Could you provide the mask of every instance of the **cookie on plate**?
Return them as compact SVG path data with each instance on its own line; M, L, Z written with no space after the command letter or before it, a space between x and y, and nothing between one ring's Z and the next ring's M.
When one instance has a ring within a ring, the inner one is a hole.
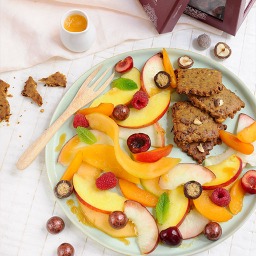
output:
M37 88L37 84L30 75L28 79L25 83L24 89L23 89L21 93L23 96L31 98L34 102L38 104L38 106L41 106L43 103L41 95L38 93Z
M175 74L177 78L177 87L176 89L177 93L182 94L194 94L200 96L209 96L213 94L219 93L223 88L222 81L222 75L220 71L212 69L202 68L193 68L189 69L179 69L175 70Z
M57 72L53 74L46 78L43 78L38 81L40 81L46 83L44 84L50 87L66 87L66 82L67 84L66 78L67 77L59 72Z
M10 113L10 106L8 100L6 99L7 97L7 91L10 86L10 85L2 80L0 80L0 122L4 121L8 122L9 121Z
M188 96L189 99L193 105L205 111L211 115L214 119L216 122L220 123L226 120L228 117L233 118L236 113L242 108L245 107L245 104L235 93L223 86L223 90L220 93L216 94L206 97L201 96L197 96L190 94Z
M221 140L218 140L214 142L210 141L206 142L196 142L184 144L179 142L180 141L175 141L175 142L180 149L188 155L192 157L197 163L201 164L205 159L207 155L209 155L214 146L218 144L221 144Z
M225 129L225 125L220 124L216 123L212 117L207 113L194 106L188 101L182 102L177 102L173 105L172 109L173 125L173 129L175 141L184 144L195 142L204 142L211 141L216 144L219 137L219 129Z

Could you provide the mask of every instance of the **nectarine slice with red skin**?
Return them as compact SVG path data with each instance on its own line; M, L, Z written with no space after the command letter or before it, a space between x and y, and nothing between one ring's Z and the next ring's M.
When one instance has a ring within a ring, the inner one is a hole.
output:
M150 163L155 162L159 160L163 157L165 157L169 155L174 145L170 144L164 147L159 148L148 151L135 154L133 154L134 161L135 160L141 162L146 162Z
M79 113L85 115L92 113L96 113L95 112L104 114L105 115L110 116L112 113L114 108L114 104L110 103L100 103L99 105L95 107L91 107L78 110L77 113Z
M128 181L121 179L119 179L119 184L122 194L128 199L139 202L140 203L145 206L151 207L155 207L157 203L158 199L158 197L147 191L138 187L137 185Z
M197 211L201 214L206 218L212 221L221 222L225 222L231 219L233 216L229 211L227 208L218 206L211 201L210 196L212 192L211 190L203 190L201 196L198 198L193 200L194 205Z
M205 166L215 174L216 178L210 182L203 184L203 189L207 190L211 190L216 188L219 187L223 187L227 186L233 182L238 178L242 171L242 162L240 158L235 155L231 155L230 157L220 163L215 165L207 166Z
M127 200L124 204L124 212L129 219L134 223L137 233L137 240L138 244L141 254L148 254L154 250L157 247L159 239L159 234L158 230L157 225L154 218L150 212L148 211L146 207L135 201L131 200Z
M184 240L193 238L199 235L204 231L205 225L209 223L209 220L202 215L195 209L193 209L195 208L191 209L179 227L180 232Z
M118 230L111 227L108 221L109 215L108 213L99 212L94 210L80 202L80 199L78 198L79 207L80 207L85 218L88 222L98 229L111 236L111 237L120 238L135 237L136 235L135 228L133 223L129 221L124 228Z
M78 195L76 196L81 198L80 202L84 202L85 205L97 211L108 213L109 213L116 210L123 210L123 205L126 199L122 196L113 191L107 190L100 190L96 187L95 182L95 178L89 176L85 178L82 177L77 174L74 174L73 179L73 184L75 192Z
M230 194L231 200L229 204L229 209L231 213L235 215L239 213L242 209L243 205L243 201L245 194L245 192L243 188L242 189L241 179L237 179L235 183L232 186L230 190Z
M220 130L219 133L221 140L228 146L236 150L237 151L242 153L248 155L252 154L254 150L254 146L252 144L243 142L240 140L239 140L237 136L231 133L224 130Z
M237 133L237 138L243 142L247 143L251 143L255 141L256 141L256 121L249 126L245 128L241 131Z

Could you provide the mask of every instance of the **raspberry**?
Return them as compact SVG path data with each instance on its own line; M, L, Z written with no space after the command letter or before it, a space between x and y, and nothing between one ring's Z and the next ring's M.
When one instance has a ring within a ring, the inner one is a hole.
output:
M89 126L89 123L85 116L83 114L79 114L79 113L75 115L73 121L73 127L76 128L79 126L84 127L85 127L85 128Z
M131 99L131 104L134 108L138 109L138 110L143 108L147 106L148 102L149 101L148 96L145 92L141 91L137 91L133 96L132 101Z
M227 206L230 202L231 199L228 190L225 189L220 187L221 188L215 188L210 197L211 201L217 205L223 207Z
M111 172L108 172L104 173L99 177L96 180L96 187L101 190L107 190L113 188L117 185L117 179L115 175Z

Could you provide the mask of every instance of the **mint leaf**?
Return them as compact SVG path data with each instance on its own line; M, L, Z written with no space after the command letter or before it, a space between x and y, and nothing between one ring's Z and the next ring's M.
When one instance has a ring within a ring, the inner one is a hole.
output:
M117 88L121 90L134 90L138 88L137 84L132 80L127 78L123 78L122 77L118 78L112 81L112 86Z
M167 216L166 214L168 211L170 203L168 194L165 191L159 198L156 207L156 218L159 224L162 225L165 221Z
M76 129L77 134L81 142L83 142L90 145L94 144L97 140L95 136L89 129L79 126Z

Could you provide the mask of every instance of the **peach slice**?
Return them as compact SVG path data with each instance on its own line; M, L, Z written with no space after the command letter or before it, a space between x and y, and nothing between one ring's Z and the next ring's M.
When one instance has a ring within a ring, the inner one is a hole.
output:
M106 114L104 115L110 116L112 114L114 107L115 106L111 103L100 103L98 106L86 108L82 109L76 112L84 115L86 115L92 113L98 112L99 113Z
M151 207L155 207L157 203L158 199L159 198L149 192L140 188L135 184L130 182L126 180L119 179L119 184L122 194L128 199L139 202L140 203L145 206Z
M203 188L209 190L214 189L218 187L222 187L227 186L236 180L239 176L242 171L242 162L240 158L239 158L235 155L231 155L230 157L220 163L215 165L207 166L207 168L211 170L215 175L216 177L213 181L203 184Z
M162 90L162 91L157 94L156 94L149 98L148 105L142 109L139 110L135 108L130 108L130 113L128 118L122 121L116 121L116 122L119 126L131 128L138 128L147 126L152 124L158 121L166 112L168 110L171 98L171 91L169 90Z
M76 195L78 198L80 202L93 209L96 211L104 212L105 213L109 213L116 210L123 210L123 205L126 199L116 193L109 190L100 190L96 187L95 183L95 179L89 176L85 179L77 174L74 174L73 179L73 184Z
M159 182L160 187L163 189L169 189L171 190L176 188L181 185L193 180L198 182L202 185L215 179L215 174L207 168L193 163L180 163L166 173L161 176Z
M148 59L145 63L142 69L141 74L140 81L141 79L141 86L143 90L147 93L149 97L153 97L152 96L161 92L161 88L160 90L156 85L154 81L154 77L159 71L163 71L164 70L163 61L161 53L157 53Z
M84 162L83 161L79 168L77 172L78 175L85 179L88 177L95 179L95 180L101 175L102 171L102 170L91 165Z
M245 192L243 188L242 189L241 179L238 179L232 186L230 190L230 194L231 200L229 204L229 208L232 214L238 214L242 209L243 205L243 201L245 194Z
M140 178L145 179L149 179L157 177L165 173L171 169L180 162L180 159L168 157L162 157L159 161L152 163L140 163L132 160L125 151L122 150L119 143L119 128L117 124L110 118L104 115L97 113L91 114L86 116L91 128L94 129L99 130L105 133L113 139L114 145L115 156L117 161L124 170L134 176ZM108 155L108 153L105 154Z
M111 237L120 238L134 237L136 236L134 224L130 222L128 222L126 226L123 228L118 230L111 227L108 221L109 215L110 214L100 212L93 209L85 205L81 202L80 202L78 198L79 205L84 215L84 216L93 226L107 234L111 236Z
M134 183L139 184L140 182L139 178L134 176L126 171L119 163L117 160L113 146L109 145L101 144L103 145L97 144L99 145L92 145L88 147L86 147L81 151L83 155L83 161L99 169L106 171L110 171L114 173L116 177L127 180Z
M176 88L177 86L177 81L175 73L168 54L165 48L164 47L162 51L163 55L163 61L164 69L171 77L171 86L172 88Z
M157 225L154 218L151 214L147 209L146 207L135 201L129 200L127 200L124 205L124 211L128 218L134 223L137 233L137 238L138 244L141 254L148 254L153 251L156 247L158 243L159 239L159 234L158 230Z
M160 197L162 193L167 192L167 190L162 189L159 185L159 177L155 177L157 178L149 179L141 179L141 184L143 187L145 189L151 193L158 197Z
M210 196L212 192L213 191L207 190L203 190L202 193L199 198L193 200L194 205L197 211L201 214L206 218L212 221L221 222L225 222L231 219L233 216L228 210L227 208L218 206L211 201Z
M155 162L159 160L163 157L165 157L169 155L172 149L173 145L171 144L167 145L167 146L151 150L148 151L135 154L133 154L133 158L137 161L142 162L146 162L150 163Z
M128 104L131 100L135 92L139 91L141 87L140 82L140 72L137 68L133 67L133 68L121 76L121 77L130 79L134 81L137 84L138 88L134 90L126 91L128 90L122 90L115 87L111 89L104 94L95 99L92 103L90 107L94 107L100 104L101 103L111 103L115 106L119 104Z
M183 190L183 186L180 186L176 188L176 189L168 191L169 202L169 206L167 211L165 214L165 221L162 223L158 225L160 231L164 230L172 226L178 226L181 224L189 210L190 206L189 200L184 194Z
M250 125L239 132L237 134L237 138L243 142L247 143L251 143L255 141L256 141L256 121Z
M237 151L242 153L248 155L252 154L254 150L254 146L250 143L246 143L239 140L237 136L231 133L224 130L220 130L219 133L221 140L228 146L236 150Z
M58 156L57 162L63 165L64 166L68 166L75 156L77 152L81 150L83 148L89 146L89 145L85 143L80 141L79 137L76 135L75 135L65 143L65 144L62 148ZM113 145L113 142L110 137L105 134L102 132L95 130L91 130L91 131L95 136L97 140L95 144L104 144Z

